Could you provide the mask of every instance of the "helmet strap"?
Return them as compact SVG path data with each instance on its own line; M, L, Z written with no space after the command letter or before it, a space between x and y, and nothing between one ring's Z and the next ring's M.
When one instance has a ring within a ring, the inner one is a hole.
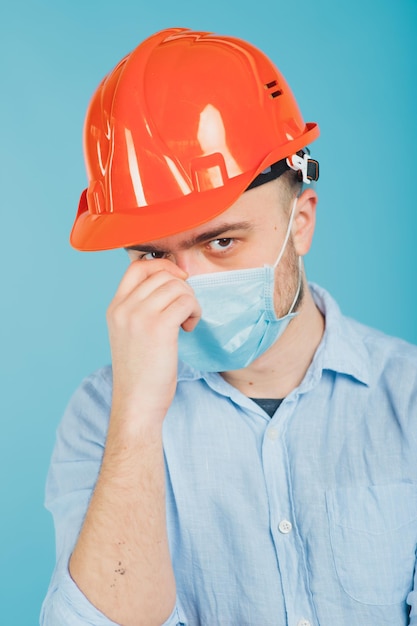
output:
M310 153L307 147L287 158L274 163L269 166L258 175L250 184L246 190L259 186L277 178L287 171L291 169L298 172L299 180L307 184L314 180L317 181L319 177L319 165L317 161L308 157Z

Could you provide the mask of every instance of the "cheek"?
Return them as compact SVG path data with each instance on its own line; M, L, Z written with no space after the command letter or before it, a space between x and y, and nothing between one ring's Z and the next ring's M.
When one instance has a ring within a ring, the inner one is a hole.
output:
M275 305L276 311L279 316L286 315L293 301L298 287L299 277L299 257L296 251L291 238L287 244L288 248L275 272Z

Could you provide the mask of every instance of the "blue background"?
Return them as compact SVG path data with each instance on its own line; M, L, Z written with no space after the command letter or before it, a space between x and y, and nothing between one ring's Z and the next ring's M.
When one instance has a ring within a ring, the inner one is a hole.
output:
M1 186L1 383L0 480L2 508L0 518L0 622L7 626L34 626L54 563L53 522L43 508L44 482L58 421L72 391L86 374L110 360L104 313L128 261L122 251L80 254L69 247L68 238L80 192L86 183L81 146L81 133L86 106L96 85L121 57L154 31L171 26L184 26L245 37L270 55L286 76L295 93L306 121L318 121L322 136L312 148L321 165L320 202L315 242L306 262L309 277L333 292L345 313L386 332L417 343L417 326L415 308L417 215L413 181L416 177L417 0L351 0L347 4L328 0L270 1L252 4L241 0L223 0L144 3L125 0L43 1L16 1L0 8L1 114L0 170Z

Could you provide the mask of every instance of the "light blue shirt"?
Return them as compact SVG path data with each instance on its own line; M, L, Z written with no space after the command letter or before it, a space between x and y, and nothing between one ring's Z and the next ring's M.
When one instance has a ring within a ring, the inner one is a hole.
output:
M259 406L215 374L205 374L180 365L177 392L164 424L168 531L177 585L177 606L165 626L387 626L417 625L417 587L413 591L417 540L417 348L343 317L334 301L321 289L312 285L315 301L326 317L326 332L303 382L283 402L271 419ZM86 379L74 395L59 428L47 484L46 504L56 519L57 565L42 611L42 626L110 626L111 622L89 604L68 575L68 563L99 471L108 423L111 398L111 368L104 368Z

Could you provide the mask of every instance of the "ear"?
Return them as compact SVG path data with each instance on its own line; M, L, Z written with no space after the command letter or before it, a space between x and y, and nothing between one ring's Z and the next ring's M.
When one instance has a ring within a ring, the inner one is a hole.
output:
M311 245L315 227L316 207L318 199L316 192L312 189L307 188L302 192L297 201L292 229L292 237L296 253L300 256L304 256L309 250Z

